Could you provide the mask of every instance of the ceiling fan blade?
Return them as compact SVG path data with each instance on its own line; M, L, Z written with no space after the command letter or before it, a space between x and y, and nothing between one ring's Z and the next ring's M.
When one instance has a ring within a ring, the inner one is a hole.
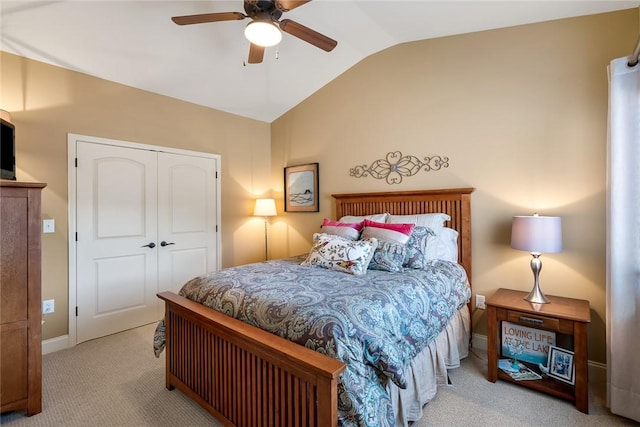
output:
M280 29L317 47L328 52L334 49L337 45L337 41L334 40L294 21L288 19L284 19L279 22Z
M286 12L296 8L305 4L311 1L312 0L276 0L275 2L275 6L278 10L282 12Z
M180 16L173 17L171 18L173 22L179 25L186 25L204 23L224 21L237 20L243 20L246 16L239 12L224 12L222 13L214 13Z
M249 52L248 63L252 64L261 63L263 60L265 48L261 46L251 43Z

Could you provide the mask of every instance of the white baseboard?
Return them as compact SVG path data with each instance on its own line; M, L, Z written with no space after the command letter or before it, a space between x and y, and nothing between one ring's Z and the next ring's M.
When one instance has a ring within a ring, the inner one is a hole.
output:
M55 352L66 349L70 347L69 339L68 335L61 336L42 341L42 355L47 354Z
M479 350L486 351L487 349L487 336L474 333L473 335L472 333L472 347Z
M607 365L599 362L588 361L588 367L589 383L606 383L607 373ZM472 348L482 351L486 352L487 348L487 336L473 333L472 336Z
M607 378L607 365L599 362L588 361L588 367L589 383L599 383L606 384Z

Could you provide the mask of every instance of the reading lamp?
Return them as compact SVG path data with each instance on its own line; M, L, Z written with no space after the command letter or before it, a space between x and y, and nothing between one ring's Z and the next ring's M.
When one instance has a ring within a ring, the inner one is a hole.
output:
M544 304L549 302L540 289L539 282L539 276L542 266L540 258L541 253L556 253L562 251L562 242L561 221L561 217L539 216L535 214L532 216L514 216L512 224L511 243L511 248L530 252L533 257L530 264L534 277L534 286L531 291L524 299L532 303Z
M254 211L254 216L260 216L264 217L265 229L265 259L268 259L268 248L267 227L268 217L274 216L278 215L277 214L274 198L260 198L256 200Z

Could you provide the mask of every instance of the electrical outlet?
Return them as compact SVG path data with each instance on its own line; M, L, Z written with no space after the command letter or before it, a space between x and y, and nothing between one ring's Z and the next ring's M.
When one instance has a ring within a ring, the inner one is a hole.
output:
M43 314L47 314L54 313L54 300L52 299L48 300L43 301L42 306L42 312Z
M482 309L482 310L486 309L485 300L485 296L483 295L476 295L476 298L475 305L477 309Z

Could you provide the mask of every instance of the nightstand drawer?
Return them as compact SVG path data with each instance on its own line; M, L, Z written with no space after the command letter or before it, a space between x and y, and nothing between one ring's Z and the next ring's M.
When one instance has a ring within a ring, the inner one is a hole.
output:
M544 329L554 331L560 331L560 323L559 319L542 316L533 314L510 310L507 310L507 320L513 323L517 323L521 325Z

